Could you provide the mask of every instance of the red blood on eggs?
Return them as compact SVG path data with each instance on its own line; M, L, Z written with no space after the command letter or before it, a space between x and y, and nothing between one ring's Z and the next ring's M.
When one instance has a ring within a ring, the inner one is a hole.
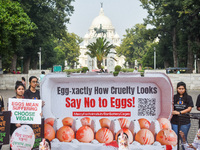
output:
M46 120L45 118L44 124L48 124L52 126L53 128L54 122L55 119L53 118L47 118Z
M143 129L149 129L149 128L151 124L148 120L144 118L140 118L138 121L140 125L140 128Z
M60 142L71 142L75 137L74 131L68 126L64 126L62 127L57 131L56 136Z
M69 126L70 128L73 124L73 118L69 117L67 117L63 119L62 122L64 126Z
M79 128L76 133L76 139L81 142L88 143L90 143L94 138L94 133L90 127L86 126L83 126Z
M151 131L147 129L142 129L140 130L136 133L135 140L136 141L143 145L149 145L153 144L154 140L154 137Z
M118 120L120 124L121 128L127 128L128 130L130 123L130 121L128 119L124 118L119 118Z
M89 126L90 128L91 124L91 120L92 122L91 118L87 117L85 117L81 119L81 122L82 126Z
M111 131L109 129L105 128L102 128L98 130L95 137L97 141L98 139L99 143L109 143L113 141L113 135Z
M55 131L51 125L47 124L45 124L44 127L44 138L50 140L48 141L52 141L55 137Z
M163 129L158 133L156 137L156 141L160 142L162 145L173 145L173 146L177 145L177 136L175 132L173 130L165 128L166 129Z

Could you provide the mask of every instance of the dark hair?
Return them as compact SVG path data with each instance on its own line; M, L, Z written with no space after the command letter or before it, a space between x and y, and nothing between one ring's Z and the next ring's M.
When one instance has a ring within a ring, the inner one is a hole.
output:
M35 76L31 76L29 79L29 83L30 81L31 83L32 79L36 78L37 80L39 79Z
M128 137L128 136L124 131L123 133L126 137L127 139ZM117 139L118 141L118 137L121 135L119 134L118 134Z
M178 88L178 87L183 86L185 89L185 93L183 95L183 101L184 99L186 103L187 101L187 94L188 96L187 92L186 85L185 83L181 81L182 82L178 82L177 85L177 90ZM180 94L178 93L178 89L177 92L178 97L180 97Z
M187 94L186 84L185 83L181 81L182 82L178 82L177 84L177 88L178 90L178 87L183 86L185 88L185 92L184 95L186 93ZM179 94L178 91L177 92L177 94Z
M45 74L45 71L42 71L41 74Z
M25 87L21 81L16 81L15 88L16 91L19 86L23 86L25 90Z
M23 80L25 81L25 78L23 76L22 79Z
M49 140L48 139L45 139L48 143L51 150L51 144Z

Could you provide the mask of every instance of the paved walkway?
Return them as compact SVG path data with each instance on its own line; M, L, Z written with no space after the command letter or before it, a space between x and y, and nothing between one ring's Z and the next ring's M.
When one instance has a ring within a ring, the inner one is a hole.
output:
M198 121L193 119L192 118L191 124L192 124L190 129L188 137L188 141L191 143L193 140L198 128ZM6 107L8 100L8 98L14 97L12 96L15 96L15 91L13 90L0 90L0 95L2 95L4 99L4 103ZM200 90L190 90L189 89L188 94L192 96L194 104L194 105L196 104L196 100L199 93L200 95ZM4 145L2 149L3 150L9 150L9 145ZM200 113L200 112L197 111L195 106L192 110L192 113Z

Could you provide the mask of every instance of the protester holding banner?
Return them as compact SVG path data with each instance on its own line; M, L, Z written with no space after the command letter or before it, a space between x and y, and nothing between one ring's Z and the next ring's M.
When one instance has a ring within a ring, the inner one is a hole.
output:
M3 98L4 97L0 96L0 110L1 112L4 111L4 103ZM2 145L0 145L0 150L2 147Z
M199 110L200 112L200 93L197 98L196 104L198 112ZM199 129L200 127L200 119L199 121Z
M3 98L4 97L0 96L0 111L4 111L4 103Z
M43 131L40 129L42 128L41 121L41 110L42 102L39 100L36 101L31 99L32 100L26 99L24 98L24 94L25 88L22 82L17 80L15 88L16 94L13 98L9 98L9 103L8 110L12 111L11 120L11 125L10 132L11 136L10 141L10 148L15 149L19 149L20 146L23 145L23 149L25 148L30 149L35 148L39 149L39 143L42 136L41 136ZM31 136L38 132L37 136Z
M24 95L25 88L24 85L21 81L17 81L15 87L16 96L15 96L12 98L23 99L24 98L23 94ZM18 123L16 124L11 124L10 131L10 135L12 135L12 134L15 130L17 128L21 126L22 125Z
M24 77L20 78L23 80L21 80L26 90L26 82Z
M193 104L192 98L191 96L187 94L186 88L186 84L183 82L179 82L177 85L177 93L178 94L174 95L174 104L173 102L174 107L174 111L172 111L172 114L173 116L171 120L172 128L178 136L178 124L180 120L180 129L184 134L187 141L187 137L189 129L191 125L189 115L186 113L188 113L192 110ZM177 115L183 115L187 117L180 117ZM182 147L183 149L184 150L184 147ZM182 142L182 137L181 140Z
M31 76L29 79L29 86L30 84L29 88L25 91L24 96L25 99L40 99L40 93L36 88L38 82L38 78L35 76Z

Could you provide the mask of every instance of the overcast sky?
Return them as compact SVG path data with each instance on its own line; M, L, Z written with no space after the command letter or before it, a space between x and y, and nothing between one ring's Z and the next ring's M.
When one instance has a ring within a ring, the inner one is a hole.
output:
M98 16L100 11L101 4L99 3L103 2L104 15L108 17L111 20L112 24L121 38L122 38L125 33L125 29L133 27L135 24L140 23L144 23L143 18L146 18L147 14L147 11L143 9L140 5L142 3L138 0L75 0L75 2L72 2L73 7L74 5L75 10L70 19L70 24L66 24L69 32L73 32L78 35L82 37L87 33L90 26L94 18Z

